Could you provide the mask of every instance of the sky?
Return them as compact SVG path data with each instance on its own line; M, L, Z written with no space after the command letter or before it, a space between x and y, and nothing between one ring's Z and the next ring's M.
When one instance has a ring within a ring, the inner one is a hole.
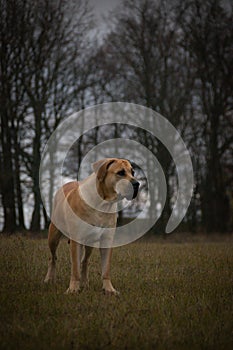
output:
M107 32L108 30L108 24L106 20L107 19L103 17L108 15L109 11L114 10L121 2L121 0L89 0L90 5L93 9L93 12L95 17L95 21L97 26L97 30L99 33L99 37L101 38L103 34Z
M101 23L101 17L103 14L107 14L109 10L113 10L117 5L121 3L121 0L89 0L90 3L93 7L95 11L96 16L99 22ZM222 2L227 9L227 10L231 11L232 10L232 6L231 1L233 0L222 0ZM171 1L173 0L168 0Z
M120 0L89 0L90 4L94 7L96 15L101 17L102 14L105 14L110 10L114 9L120 2Z
M107 14L109 11L114 10L114 9L117 5L121 3L121 1L119 0L89 0L91 6L93 7L94 11L93 11L97 20L99 25L101 26L103 22L104 21L102 16Z

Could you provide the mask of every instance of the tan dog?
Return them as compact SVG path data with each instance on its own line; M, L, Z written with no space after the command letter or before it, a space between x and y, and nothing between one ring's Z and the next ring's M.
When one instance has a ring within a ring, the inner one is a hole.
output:
M79 292L81 288L88 285L88 261L92 251L94 244L88 245L92 229L96 228L95 234L100 231L99 243L101 258L103 289L105 293L117 294L118 293L113 287L110 278L110 263L112 252L111 244L112 238L112 234L115 230L117 219L117 203L121 198L134 199L138 193L139 183L134 177L134 172L131 163L126 159L108 158L99 161L93 164L94 173L83 181L79 182L75 181L65 184L56 194L54 201L52 218L49 230L48 240L49 246L52 256L49 263L47 274L45 278L45 282L53 281L55 279L56 251L58 244L62 234L59 229L70 237L71 276L69 287L66 292L71 293ZM72 231L78 230L77 237Z

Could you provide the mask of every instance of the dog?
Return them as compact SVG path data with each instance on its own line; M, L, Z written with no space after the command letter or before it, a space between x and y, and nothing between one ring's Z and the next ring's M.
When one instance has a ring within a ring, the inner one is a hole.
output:
M47 273L44 281L47 283L55 280L56 256L56 252L62 233L68 235L70 243L71 273L69 286L65 293L77 293L85 287L88 287L88 263L93 247L99 247L101 257L102 279L102 288L105 294L113 294L117 295L118 291L113 287L110 277L110 267L112 252L111 244L113 239L117 221L117 203L124 198L129 200L133 199L138 195L139 183L134 176L134 171L130 161L125 159L113 158L106 158L96 162L92 165L94 172L83 181L73 181L66 184L57 191L54 200L51 221L49 228L48 241L49 247L52 255L50 259Z

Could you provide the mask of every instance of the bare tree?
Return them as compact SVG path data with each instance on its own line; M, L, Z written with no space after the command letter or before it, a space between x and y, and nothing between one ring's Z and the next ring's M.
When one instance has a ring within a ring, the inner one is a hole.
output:
M4 231L14 231L19 225L24 227L22 195L22 170L25 174L27 179L31 178L31 188L34 198L34 205L31 222L31 230L40 230L42 207L39 188L39 167L42 148L51 133L65 115L75 109L80 108L81 92L91 85L87 69L90 56L90 40L88 34L91 24L91 15L86 1L81 0L68 2L61 0L54 2L46 0L39 1L23 0L1 0L1 27L0 31L1 43L1 127L1 168L4 168L1 190L5 221Z
M23 124L26 110L24 106L25 96L25 91L21 83L21 79L22 63L21 58L22 52L21 41L17 33L21 31L20 23L22 16L22 12L23 8L18 8L14 1L6 1L0 0L0 59L1 63L0 68L0 109L1 131L1 158L0 162L1 170L1 198L3 206L4 216L4 231L9 232L14 232L17 227L24 228L25 226L24 221L22 196L19 170L20 172L20 135L19 130Z
M204 226L208 232L226 231L229 227L230 221L230 184L232 181L232 175L230 175L229 160L232 155L233 136L232 121L232 93L233 81L231 72L233 63L232 54L232 44L233 40L232 23L232 13L227 13L223 6L222 2L215 0L209 0L204 2L197 0L190 0L185 17L182 23L183 29L186 35L185 40L188 46L190 54L193 60L195 80L195 87L193 91L195 98L195 121L198 126L199 134L194 143L195 147L196 155L199 159L199 190L201 197L201 206L203 222Z
M138 103L156 110L170 120L184 138L192 156L195 172L195 186L193 199L188 216L192 231L200 222L207 231L224 231L230 228L230 211L232 175L232 76L231 71L232 63L232 10L228 14L221 0L208 0L204 2L197 0L168 2L164 0L159 1L145 0L126 0L113 16L113 24L100 49L96 60L100 79L94 90L95 97L102 90L101 97L109 101L125 101ZM138 131L134 137L151 149L158 157L166 175L168 190L168 200L165 207L164 218L170 215L171 203L176 193L177 185L174 181L175 167L168 153L164 147L144 131Z
M190 57L188 51L181 44L183 38L181 33L179 21L181 15L177 15L175 4L163 1L141 0L126 0L119 9L112 29L106 37L99 54L100 69L103 73L102 80L102 88L106 98L113 101L117 100L138 103L153 109L163 115L172 122L172 124L183 132L186 106L190 98L192 85L194 80L190 66ZM170 200L174 194L174 190L170 185L170 177L174 175L175 168L171 158L165 147L149 134L142 130L135 133L135 138L138 139L157 155L162 165L167 178L168 198L164 212L163 222L171 214L171 204Z

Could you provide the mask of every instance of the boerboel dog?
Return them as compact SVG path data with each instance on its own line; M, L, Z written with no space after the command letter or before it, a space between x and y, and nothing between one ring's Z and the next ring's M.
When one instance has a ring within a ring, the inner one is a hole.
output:
M129 200L134 199L137 195L139 187L139 183L134 176L134 171L131 164L128 160L115 158L107 158L96 162L92 165L94 171L89 177L82 181L74 181L66 184L56 193L53 205L53 211L50 224L48 238L48 242L51 253L47 274L45 278L45 282L55 281L56 250L63 231L70 239L71 274L69 287L65 293L78 293L83 287L88 286L88 262L93 248L92 244L88 245L88 240L84 238L90 236L90 227L105 228L105 232L104 236L109 244L99 244L101 259L103 291L107 294L119 294L113 286L110 279L110 264L112 252L112 248L108 240L111 235L108 235L108 228L115 231L117 219L117 202L124 198ZM72 230L78 230L77 236L72 236ZM66 213L71 209L75 216L75 220L73 216ZM76 225L70 223L75 221ZM75 238L81 236L80 240Z

